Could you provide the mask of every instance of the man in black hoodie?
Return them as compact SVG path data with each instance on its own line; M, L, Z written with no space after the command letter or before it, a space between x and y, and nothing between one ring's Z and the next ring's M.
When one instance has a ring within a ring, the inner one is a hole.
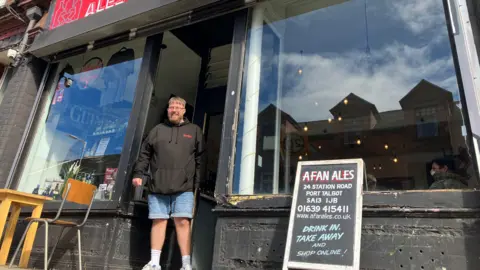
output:
M159 261L162 247L164 243L167 222L170 217L174 219L177 235L177 239L182 256L182 270L191 270L190 245L190 219L192 218L194 201L193 191L199 187L202 174L204 150L203 134L201 129L184 118L186 101L178 97L174 97L169 100L168 115L168 121L158 125L152 129L144 141L134 171L133 186L141 186L142 178L147 172L149 166L152 178L147 184L149 193L148 198L149 218L153 220L151 235L151 261L142 269L146 270L161 269Z

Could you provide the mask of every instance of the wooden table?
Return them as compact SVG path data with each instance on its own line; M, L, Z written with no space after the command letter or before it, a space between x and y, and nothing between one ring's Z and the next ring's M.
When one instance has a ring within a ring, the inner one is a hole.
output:
M52 200L52 198L48 197L31 194L8 189L0 189L0 240L4 231L9 211L11 210L10 220L5 231L5 236L0 251L0 265L6 265L12 241L20 213L23 207L33 207L33 211L31 217L40 219L45 201ZM26 236L21 255L19 267L26 268L28 264L36 234L38 223L32 223Z

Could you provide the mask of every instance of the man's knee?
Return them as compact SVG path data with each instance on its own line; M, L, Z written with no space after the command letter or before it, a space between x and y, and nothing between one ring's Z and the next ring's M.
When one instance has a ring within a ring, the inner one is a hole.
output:
M175 225L179 227L188 227L190 224L190 222L188 218L174 218Z
M154 227L159 226L163 226L167 224L168 220L166 219L153 219L152 222L152 224Z

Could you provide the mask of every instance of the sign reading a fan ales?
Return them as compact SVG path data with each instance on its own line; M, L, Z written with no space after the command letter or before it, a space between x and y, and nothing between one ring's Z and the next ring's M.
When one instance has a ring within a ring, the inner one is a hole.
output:
M120 4L127 2L129 0L56 0L54 6L53 15L51 19L50 28L53 29L69 23L89 16L106 10L114 7Z

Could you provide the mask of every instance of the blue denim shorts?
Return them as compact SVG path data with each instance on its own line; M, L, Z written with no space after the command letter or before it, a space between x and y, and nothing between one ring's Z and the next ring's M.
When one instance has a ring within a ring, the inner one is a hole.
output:
M173 195L149 194L148 197L149 219L167 219L175 217L191 218L193 217L193 213L194 197L193 192L185 192Z

